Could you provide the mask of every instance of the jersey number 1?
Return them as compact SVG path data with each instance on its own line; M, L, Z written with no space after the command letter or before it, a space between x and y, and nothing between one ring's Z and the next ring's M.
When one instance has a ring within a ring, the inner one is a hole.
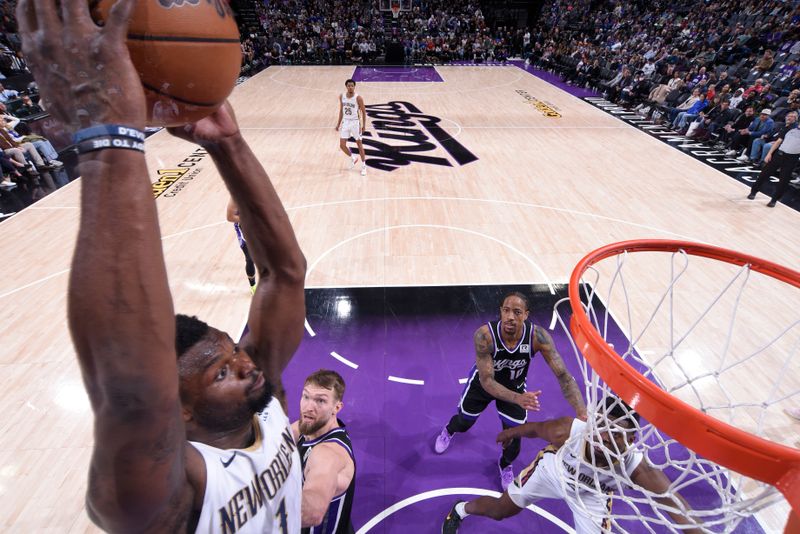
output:
M287 518L285 502L285 497L281 501L281 502L275 515L275 517L279 519L281 532L283 534L288 534Z

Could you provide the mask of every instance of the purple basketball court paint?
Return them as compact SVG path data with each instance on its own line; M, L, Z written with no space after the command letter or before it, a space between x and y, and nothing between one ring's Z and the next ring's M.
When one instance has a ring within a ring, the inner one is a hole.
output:
M495 407L491 404L468 433L456 435L449 449L442 455L434 454L432 442L455 411L464 379L474 362L473 333L483 322L496 319L502 295L516 289L533 296L530 320L544 327L550 324L555 297L545 290L524 286L482 286L474 287L375 288L307 290L307 319L315 335L307 334L284 376L291 420L297 419L303 379L318 368L336 369L348 383L340 418L348 425L357 458L357 481L353 517L357 532L372 520L371 533L402 533L431 534L440 532L441 522L456 499L470 499L487 491L500 491L497 463L501 448L493 441L501 427ZM529 420L541 420L573 414L571 408L562 397L557 381L541 357L535 356L528 375L528 390L541 389L542 411L529 413ZM561 532L547 517L527 510L501 523L474 516L464 522L460 533L510 532ZM582 376L565 334L557 327L551 334L573 376ZM545 444L543 440L523 440L521 453L514 465L515 473L526 467ZM572 527L571 513L562 501L544 500L536 504L543 510ZM699 488L683 496L696 508L712 508L717 494ZM763 532L753 519L741 523L736 533ZM617 328L608 339L618 347L628 346L625 338ZM627 533L647 532L641 524L624 524ZM413 381L406 384L389 378Z
M352 77L356 82L442 82L444 81L433 66L401 66L357 66Z
M526 64L523 60L510 60L508 63L517 67L568 93L579 98L598 96L600 94L592 90L570 84L565 81L558 75L544 70L538 69Z

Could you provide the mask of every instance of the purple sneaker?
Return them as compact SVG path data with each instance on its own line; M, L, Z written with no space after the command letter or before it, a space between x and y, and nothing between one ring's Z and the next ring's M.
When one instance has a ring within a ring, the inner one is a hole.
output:
M434 449L437 454L441 454L446 451L454 435L449 433L445 426L439 435L436 439Z
M500 472L501 485L504 492L513 482L514 480L513 466L509 465L504 468L500 467L499 462L498 465Z

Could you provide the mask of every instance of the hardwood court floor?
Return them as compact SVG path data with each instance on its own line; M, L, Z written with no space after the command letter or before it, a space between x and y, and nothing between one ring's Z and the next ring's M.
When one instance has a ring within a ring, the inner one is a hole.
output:
M232 98L244 134L272 177L287 209L309 264L308 285L314 287L494 284L566 282L575 263L588 251L606 243L633 238L676 238L701 241L739 250L796 268L800 257L800 214L779 204L774 210L744 199L747 189L737 182L515 67L441 67L441 83L359 83L357 90L369 105L387 104L371 111L404 124L384 124L378 140L407 148L375 157L386 165L407 161L392 171L370 168L366 177L348 169L348 161L337 149L337 96L354 70L349 67L279 67L266 70L237 88ZM0 367L3 377L0 387L0 530L7 532L81 532L94 530L82 509L93 424L65 323L66 282L78 221L79 184L72 183L0 225L0 251L4 275L0 280ZM195 314L231 334L242 330L249 298L240 253L225 214L227 194L210 160L189 144L159 132L147 141L147 159L152 180L178 180L157 198L165 253L176 310ZM764 295L762 314L748 318L753 330L767 329L798 297L788 291L782 295ZM785 420L775 430L789 443L798 442L800 427ZM781 514L767 511L763 519L773 532L782 524ZM800 363L796 358L788 374L800 381ZM650 290L647 279L639 281L642 291ZM450 138L435 140L444 130Z

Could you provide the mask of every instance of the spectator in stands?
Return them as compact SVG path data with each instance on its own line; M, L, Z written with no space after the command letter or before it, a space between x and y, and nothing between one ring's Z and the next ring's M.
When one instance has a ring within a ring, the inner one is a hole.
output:
M722 99L719 106L714 109L708 116L704 117L705 126L708 132L709 137L714 135L719 129L724 127L727 125L732 125L736 119L741 113L736 109L730 107L730 102L726 99Z
M33 102L30 96L26 95L22 95L21 100L21 105L16 112L16 116L21 117L26 117L37 114L42 113L43 109L41 105Z
M54 148L48 139L32 132L29 125L23 122L20 122L8 131L17 142L22 143L32 143L43 158L46 167L59 168L63 166L62 162L58 160L58 153Z
M798 64L796 60L791 60L781 66L778 72L780 73L780 78L786 77L787 78L793 76L798 69Z
M763 54L763 56L759 60L756 65L756 69L763 73L767 72L771 69L774 64L774 58L772 50L766 49Z
M766 135L754 140L748 160L743 160L742 157L738 158L741 161L748 161L753 164L758 166L763 164L764 159L769 152L774 141L782 135L783 129L773 132L767 136ZM785 115L785 127L794 127L797 125L798 113L794 110Z
M674 122L677 115L681 112L686 111L691 108L694 104L700 100L700 89L693 89L691 94L684 102L680 104L676 107L667 107L666 110L667 117L670 123Z
M755 80L753 85L748 88L744 91L743 96L744 100L749 101L753 100L759 95L760 95L764 88L764 81L761 77Z
M622 105L630 105L633 103L642 101L647 94L651 83L645 76L643 72L639 72L635 77L633 83L623 88L620 92L619 100Z
M763 86L762 91L755 101L755 106L757 109L765 107L772 108L774 103L777 99L778 95L772 91L772 85L768 83Z
M0 83L0 103L5 103L9 101L15 99L19 96L19 92L11 89L7 89Z
M0 176L0 188L7 190L10 190L17 187L16 183L10 179L12 175L16 177L21 178L20 174L8 158L4 154L0 154L0 167L2 167L2 176Z
M717 93L721 93L725 86L728 86L730 91L730 82L729 75L727 70L723 70L719 75L716 82L714 86Z
M800 90L800 70L796 70L790 82L788 82L784 88L784 93L787 94L795 90Z
M705 110L708 106L708 101L705 93L700 92L698 96L698 100L690 107L684 111L678 113L672 123L672 128L683 134L687 132L690 122L697 118L701 112Z
M0 127L0 148L4 153L25 166L31 165L28 168L31 174L38 174L37 169L49 170L51 167L45 164L40 155L32 144L28 142L17 142L14 138L5 128ZM26 160L26 156L30 158L30 162Z
M656 69L655 63L652 58L648 58L645 64L642 68L642 72L645 78L651 79L655 73Z
M734 93L730 100L730 107L735 109L739 109L745 103L743 96L744 91L742 88L738 88Z
M720 131L719 140L718 144L716 148L727 148L731 141L733 136L744 129L747 129L755 115L754 108L751 106L747 106L744 113L738 116L733 123L726 123ZM736 150L732 153L735 154Z
M681 89L684 85L681 72L673 70L672 77L665 83L660 84L653 89L651 91L648 96L649 105L662 105L668 95L674 91Z
M744 149L741 155L746 155L754 139L771 133L774 127L774 121L770 118L771 110L766 108L760 111L759 116L754 119L747 128L740 129L732 136L730 148L725 156L733 156L740 150Z

